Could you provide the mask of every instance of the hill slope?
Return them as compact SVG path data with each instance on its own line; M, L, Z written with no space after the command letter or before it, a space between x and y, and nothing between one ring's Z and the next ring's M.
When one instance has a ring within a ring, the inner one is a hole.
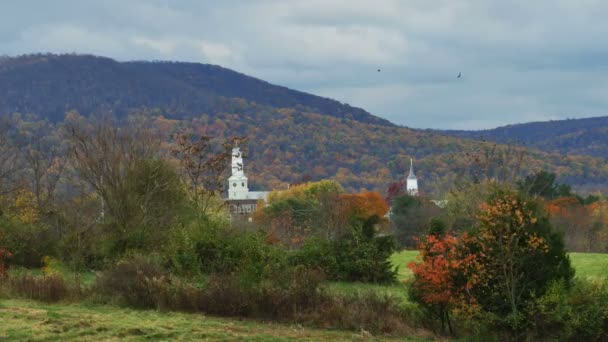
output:
M520 144L548 152L556 152L571 155L585 155L597 157L608 158L608 116L591 118L562 120L545 122L535 122L505 126L489 130L471 131L441 131L441 133L453 136L493 141L501 143L509 143Z
M46 54L0 59L0 114L17 112L42 114L56 121L61 120L67 110L75 110L84 113L111 111L120 116L140 107L159 108L177 118L191 117L200 113L220 111L226 104L226 99L237 98L272 107L296 107L340 118L348 118L363 122L385 125L392 125L389 121L374 116L363 110L329 99L270 84L264 81L213 65L193 63L155 62L118 62L108 58L78 55L56 55Z
M120 116L135 112L154 116L168 134L186 128L216 136L240 135L249 137L249 153L244 165L253 190L281 188L308 175L313 179L330 178L338 180L349 190L371 189L383 191L390 182L403 178L409 167L409 158L413 156L422 191L430 192L438 185L449 185L438 180L463 172L472 166L465 153L477 150L484 145L473 140L399 127L359 109L343 105L338 102L272 85L220 67L188 63L163 63L135 62L119 63L109 59L89 56L71 56L36 55L16 58L6 58L0 61L0 114L31 112L58 122L63 118L65 112L74 109L86 115L111 112ZM575 156L566 157L532 150L522 173L532 172L542 168L558 173L561 180L577 187L608 188L608 165L604 159Z

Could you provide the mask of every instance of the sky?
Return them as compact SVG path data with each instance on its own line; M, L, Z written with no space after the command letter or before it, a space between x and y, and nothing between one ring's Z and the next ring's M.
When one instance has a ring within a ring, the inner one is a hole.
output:
M460 129L482 129L516 123L608 115L608 2L591 0L536 0L532 1L478 0L242 0L209 1L205 0L55 0L51 1L19 0L0 4L0 55L16 55L39 52L95 54L121 60L170 60L217 64L274 83L357 106L400 125L417 128Z

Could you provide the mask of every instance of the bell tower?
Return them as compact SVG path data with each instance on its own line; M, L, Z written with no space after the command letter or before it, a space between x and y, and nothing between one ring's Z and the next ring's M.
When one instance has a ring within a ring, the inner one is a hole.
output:
M234 147L232 150L232 174L229 178L228 197L229 200L236 199L247 199L249 191L248 186L248 180L244 173L243 164L243 159L242 154L239 147Z

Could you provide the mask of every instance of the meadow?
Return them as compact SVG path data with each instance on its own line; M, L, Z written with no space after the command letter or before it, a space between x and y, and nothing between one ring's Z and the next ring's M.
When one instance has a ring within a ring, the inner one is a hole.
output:
M82 342L89 341L241 341L349 341L372 337L368 333L310 328L297 325L278 324L274 323L211 317L200 314L188 314L182 313L134 310L102 305L66 304L55 304L49 305L26 300L0 300L0 341L61 341L78 340ZM394 341L398 340L388 337L372 338L377 341Z
M418 253L417 251L405 250L392 255L391 260L393 266L397 267L397 277L400 282L389 285L380 285L365 283L341 282L332 282L328 284L329 288L335 291L345 293L350 293L371 291L388 294L399 299L403 305L414 305L408 301L406 287L403 283L412 276L412 273L406 265L411 262L416 262ZM592 281L602 281L608 277L608 254L594 253L569 253L569 257L576 272L575 276Z
M48 304L22 299L0 299L0 340L59 341L57 340L103 341L181 341L202 340L225 341L241 340L254 341L286 341L296 339L306 341L350 341L360 339L370 339L380 341L394 341L390 336L376 337L364 331L359 332L311 328L299 325L281 324L244 319L231 319L214 317L201 314L190 314L149 310L133 310L113 306L84 303L70 303ZM578 253L571 253L570 258L578 276L597 281L604 280L608 272L608 254ZM380 285L340 282L332 282L327 284L330 290L347 293L372 291L385 293L399 299L402 305L415 306L407 300L407 292L404 284ZM417 251L403 251L392 255L393 265L399 266L398 277L400 281L407 280L411 275L406 264L416 260ZM413 340L433 339L422 331Z

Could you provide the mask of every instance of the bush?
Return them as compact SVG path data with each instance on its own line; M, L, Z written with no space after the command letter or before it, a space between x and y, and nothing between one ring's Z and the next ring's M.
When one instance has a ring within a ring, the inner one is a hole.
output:
M396 280L396 271L390 261L390 257L395 250L395 242L392 236L375 236L365 231L364 227L354 227L350 235L338 240L328 240L320 238L310 238L305 241L301 249L294 252L291 258L291 262L309 267L322 269L329 279L341 281L355 281L381 283L388 283Z
M399 334L411 336L415 334L411 324L417 320L412 312L400 305L398 300L386 294L378 294L371 291L366 293L341 296L326 297L322 305L315 311L310 313L305 319L310 320L316 326L327 328L337 328L342 329L367 331L374 334Z
M0 217L0 233L3 237L2 246L12 252L12 264L20 266L37 268L42 266L42 259L45 255L54 254L56 247L56 238L52 236L50 230L43 223L24 223L1 216Z
M0 279L5 277L9 267L8 263L8 259L12 258L12 254L8 249L1 247L0 248Z
M538 339L542 338L569 341L604 341L608 339L608 289L605 284L592 283L578 279L570 289L564 281L553 282L543 296L537 299L530 310L533 327L532 335Z
M45 276L35 276L28 274L22 274L9 277L9 292L20 297L48 302L56 302L66 298L71 293L65 281L61 275L57 274L52 274Z
M154 308L159 307L159 301L154 299L156 294L165 292L165 288L168 283L168 275L156 258L137 255L126 258L118 262L115 266L101 274L96 280L94 291L100 294L116 300L121 304L137 308Z
M253 281L257 281L265 268L269 265L285 264L287 255L285 250L280 247L267 243L263 234L256 232L249 232L231 228L225 228L204 222L195 224L183 230L175 230L171 244L165 252L169 259L172 267L181 275L194 275L220 273L227 274L237 272L249 275Z

